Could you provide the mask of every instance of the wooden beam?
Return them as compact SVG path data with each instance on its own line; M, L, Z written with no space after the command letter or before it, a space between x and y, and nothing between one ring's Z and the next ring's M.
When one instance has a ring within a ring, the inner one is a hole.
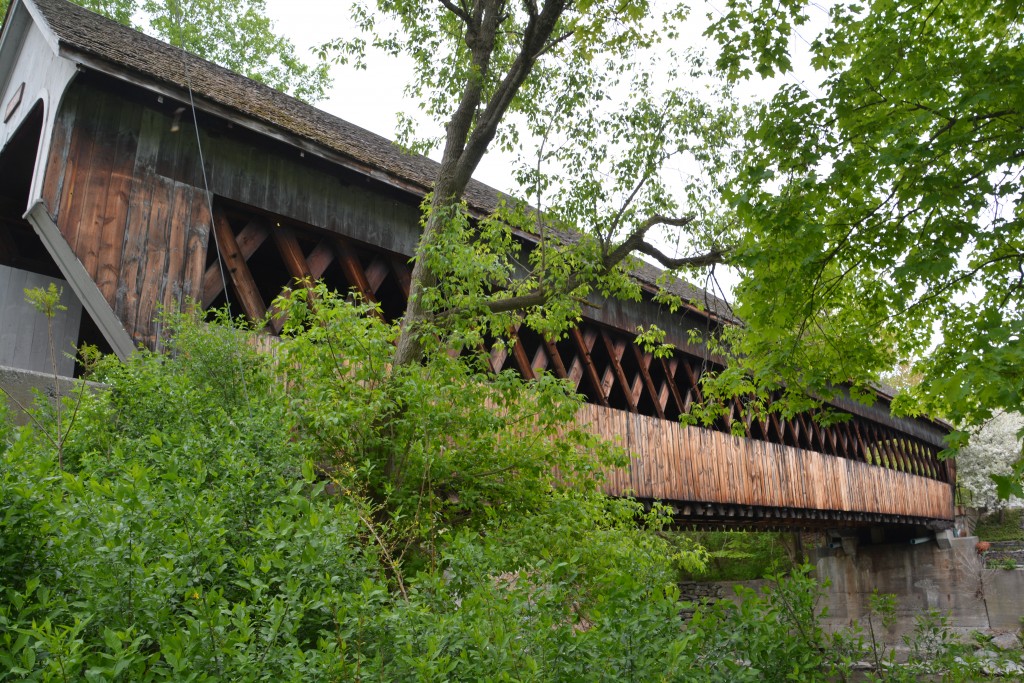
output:
M854 417L852 421L853 430L856 440L857 452L854 459L865 461L865 453L867 449L866 442L862 434L858 418Z
M546 371L549 371L549 358L544 344L539 344L531 362L530 361L530 366L535 372L539 369Z
M653 361L653 354L642 352L636 344L631 344L635 358L639 366L640 374L654 405L656 413L659 418L664 419L665 415L659 395L655 388L654 383L649 370L649 366Z
M392 270L395 274L406 301L409 298L411 289L411 269L409 265L408 260L398 256L390 258Z
M695 371L690 362L685 358L681 361L685 373L694 391L694 394L699 402L704 400L699 385L699 376Z
M618 381L623 391L630 412L637 413L636 401L633 395L631 387L626 377L620 362L625 350L625 344L619 345L614 342L605 330L601 330L600 334L606 348L614 374Z
M253 277L247 266L246 260L234 235L226 215L222 209L216 209L214 215L214 224L221 257L224 261L225 270L230 278L237 297L243 311L250 320L255 321L263 319L267 311Z
M335 258L335 253L330 241L327 237L318 242L316 246L306 259L307 264L311 277L315 280L321 278Z
M365 270L368 285L375 296L389 273L390 269L387 262L380 257L376 257Z
M301 281L306 289L311 290L313 286L312 274L300 244L290 228L279 223L271 231L278 252L290 276L296 280ZM280 310L275 306L271 309L270 324L271 328L275 334L280 334L285 321ZM290 296L291 282L283 288L284 296Z
M512 355L515 362L520 371L527 380L532 380L536 378L535 372L531 366L521 340L518 335L518 326L510 331L513 343L512 350Z
M680 362L678 358L669 359L663 358L661 360L665 372L666 380L671 395L676 404L678 410L681 414L686 412L689 406L685 403L675 380L675 372Z
M592 339L589 346L583 334L579 328L575 327L570 330L569 334L577 348L577 351L582 361L584 372L596 393L598 397L598 402L605 407L609 406L607 397L604 393L601 381L598 376L596 368L590 355L590 349L593 343L596 339L596 334L592 331L588 331L588 336Z
M489 357L489 362L492 368L492 371L496 373L501 372L505 361L508 356L508 348L506 343L498 344L497 342L492 348Z
M258 221L250 221L234 240L243 261L247 261L263 243L270 234L270 228L263 223ZM204 309L208 308L216 298L223 290L223 283L219 263L215 262L207 268L203 278L202 305ZM218 212L224 217L223 211ZM225 271L227 267L225 263Z
M292 278L310 281L311 271L298 241L293 232L286 226L279 226L272 230L272 236L285 266Z
M547 338L544 338L544 344L552 363L556 376L562 379L567 379L569 376L565 367L562 359L555 343Z
M375 303L376 299L357 256L355 252L343 237L338 235L333 237L336 252L344 276L351 287L357 290L366 302Z

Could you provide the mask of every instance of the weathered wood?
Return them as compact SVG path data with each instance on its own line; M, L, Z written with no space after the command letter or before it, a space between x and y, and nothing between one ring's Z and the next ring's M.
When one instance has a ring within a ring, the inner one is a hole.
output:
M376 301L375 295L367 279L364 271L355 252L350 245L348 241L343 238L337 236L333 238L339 264L348 284L358 292L364 301L372 303Z
M554 342L544 337L543 342L550 358L556 376L562 379L567 379L569 376L557 347Z
M390 269L387 262L382 257L375 257L365 271L366 279L372 293L376 296L379 289L390 272Z
M234 239L242 259L247 262L249 259L270 235L270 228L263 221L250 221ZM202 305L204 309L209 307L217 297L223 292L224 278L228 277L226 264L222 273L220 261L216 261L206 269L203 280L203 288Z
M308 286L311 276L309 265L298 241L291 229L284 225L279 225L271 229L271 233L282 260L291 277L297 280L306 281Z
M306 259L308 268L313 279L319 279L335 259L335 254L329 239L325 238L320 240Z
M622 436L631 457L628 471L609 472L604 491L615 496L631 491L638 498L662 500L680 508L694 504L712 504L699 513L716 517L742 516L735 506L756 506L777 520L825 518L835 521L867 521L873 519L894 523L923 523L929 520L948 522L953 518L952 488L949 484L904 472L872 466L857 459L838 458L810 450L736 437L696 427L687 427L665 420L588 404L582 407L576 420L609 437Z
M621 360L625 351L625 344L617 341L613 341L608 333L603 329L600 334L609 357L611 366L615 376L624 394L630 412L637 412L637 404L630 384L627 379L621 364Z
M252 275L236 241L227 217L222 210L215 210L214 221L214 226L221 257L224 261L225 268L232 283L237 298L245 314L252 320L262 320L266 314L266 308Z
M519 338L517 328L510 331L510 341L512 344L511 350L513 358L519 370L525 379L531 380L536 378L536 374L531 366L530 362L523 347L521 338Z
M665 373L667 386L680 414L687 414L689 406L684 401L683 397L680 393L678 385L675 379L675 374L680 361L676 358L668 359L662 358L661 361Z
M407 300L410 294L411 282L411 269L407 260L397 256L391 258L391 262L392 270L395 274L404 297Z
M586 338L579 328L575 327L569 331L569 335L576 347L579 360L583 368L583 373L587 378L596 393L599 404L603 406L608 406L608 397L604 390L602 382L598 376L596 368L590 355L590 350L596 338L596 334L592 333Z

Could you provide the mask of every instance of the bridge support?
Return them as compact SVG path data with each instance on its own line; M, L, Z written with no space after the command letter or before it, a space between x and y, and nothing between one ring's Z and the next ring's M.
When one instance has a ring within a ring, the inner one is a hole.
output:
M949 529L925 533L912 539L880 544L859 543L849 536L825 545L817 550L815 561L818 578L822 582L829 581L825 601L829 611L824 624L832 628L846 627L857 621L866 625L872 593L892 594L897 598L896 621L884 637L887 642L899 643L903 634L913 632L916 617L930 610L937 610L949 616L949 624L955 631L965 635L973 630L997 632L1016 631L1020 628L1020 615L1024 613L1024 570L988 570L976 549L977 537L956 538Z

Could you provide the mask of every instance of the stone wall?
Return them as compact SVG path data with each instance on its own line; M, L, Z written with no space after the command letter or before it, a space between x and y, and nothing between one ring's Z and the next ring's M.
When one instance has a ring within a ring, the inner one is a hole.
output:
M905 543L858 546L854 548L820 549L815 563L819 580L830 582L826 599L828 611L825 621L826 627L839 628L851 625L855 620L864 625L868 613L870 596L875 592L895 595L897 602L896 622L886 635L887 642L898 643L902 635L913 631L915 617L929 610L938 610L948 615L953 629L965 635L974 630L995 633L1014 632L1021 627L1020 619L1024 612L1024 570L987 570L975 547L977 537L949 538L945 548L933 541L915 545Z
M0 366L0 400L5 400L8 404L13 422L18 425L25 424L30 420L24 409L32 407L38 392L47 398L54 403L58 396L71 396L76 387L81 385L81 381L59 376L55 382L54 375L9 367ZM92 382L85 382L86 386L93 391L103 386Z

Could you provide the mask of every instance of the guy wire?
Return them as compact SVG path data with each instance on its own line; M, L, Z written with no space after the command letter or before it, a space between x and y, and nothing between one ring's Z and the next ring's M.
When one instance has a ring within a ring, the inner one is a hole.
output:
M215 224L213 204L205 165L205 161L199 128L197 113L190 74L188 66L188 54L185 48L181 9L178 0L168 0L168 4L174 17L177 29L182 66L188 93L198 153L198 158L202 176L204 192L210 223L210 233L212 234L225 301L229 311L231 310L230 296L222 254ZM252 418L252 407L241 356L235 354L238 362L240 379L246 404L250 418Z

